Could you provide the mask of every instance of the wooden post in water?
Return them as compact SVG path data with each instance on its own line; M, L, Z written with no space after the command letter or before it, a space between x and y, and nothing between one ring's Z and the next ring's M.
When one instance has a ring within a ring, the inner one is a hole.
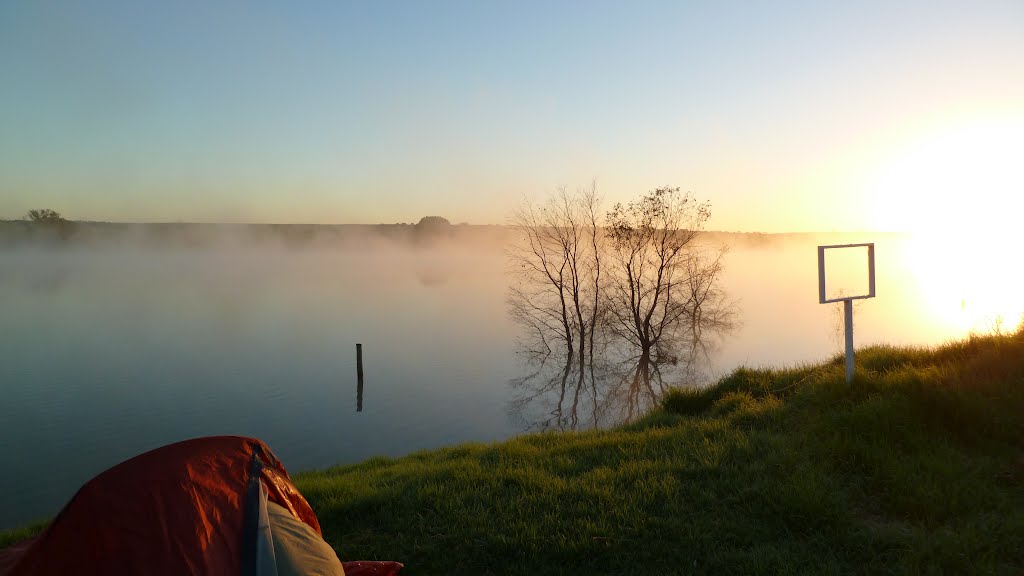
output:
M361 412L363 403L363 387L364 381L363 374L362 351L362 343L356 343L357 359L357 412Z

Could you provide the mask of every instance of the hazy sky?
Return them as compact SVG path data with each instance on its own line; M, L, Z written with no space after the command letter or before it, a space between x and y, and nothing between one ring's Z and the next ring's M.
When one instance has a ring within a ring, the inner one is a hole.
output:
M559 185L582 186L594 179L609 201L625 200L659 185L678 185L713 203L712 229L773 231L917 228L994 215L996 225L1018 225L1007 204L1024 190L1024 1L998 2L478 2L57 2L12 0L0 3L0 217L18 217L31 207L51 207L71 218L128 221L335 222L408 222L433 213L457 222L502 223L523 196L538 197Z

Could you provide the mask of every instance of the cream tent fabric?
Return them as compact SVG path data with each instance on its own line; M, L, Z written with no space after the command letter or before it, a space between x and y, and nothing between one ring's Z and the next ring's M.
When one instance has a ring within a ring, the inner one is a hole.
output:
M277 576L344 576L344 569L334 550L310 527L293 516L290 512L273 502L268 501L267 506Z

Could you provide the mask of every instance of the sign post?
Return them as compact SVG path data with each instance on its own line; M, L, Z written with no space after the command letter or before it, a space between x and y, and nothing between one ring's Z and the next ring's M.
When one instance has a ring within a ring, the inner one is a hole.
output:
M854 374L853 314L853 300L875 297L875 272L874 243L862 243L858 244L830 245L818 246L819 303L824 304L842 301L844 307L845 351L846 358L845 367L846 383L852 383ZM845 295L841 294L837 297L829 298L826 283L826 250L835 250L858 249L856 248L867 248L868 280L867 294Z

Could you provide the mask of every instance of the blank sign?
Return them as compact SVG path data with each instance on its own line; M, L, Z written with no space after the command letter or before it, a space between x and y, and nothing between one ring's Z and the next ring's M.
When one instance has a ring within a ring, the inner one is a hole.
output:
M864 244L830 245L818 246L819 282L819 302L824 303L875 297L874 248L873 242Z

